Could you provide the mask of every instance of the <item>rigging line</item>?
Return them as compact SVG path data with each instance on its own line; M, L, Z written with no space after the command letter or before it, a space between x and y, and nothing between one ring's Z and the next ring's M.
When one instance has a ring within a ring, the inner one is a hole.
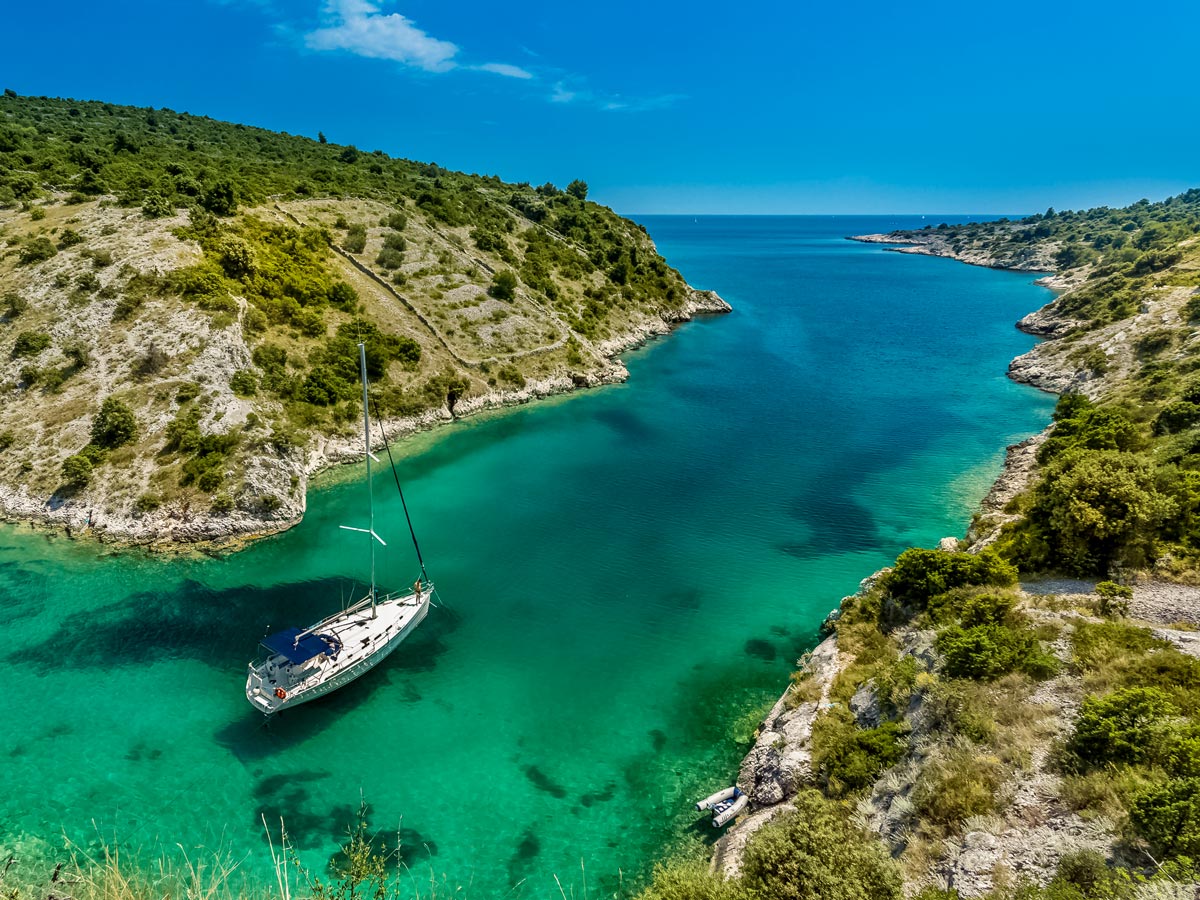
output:
M383 421L378 412L377 405L372 397L371 402L377 422L379 425L385 448L389 458L389 462L400 498L422 575L425 581L429 580L423 561L421 553L406 503L390 449L390 444L383 426Z

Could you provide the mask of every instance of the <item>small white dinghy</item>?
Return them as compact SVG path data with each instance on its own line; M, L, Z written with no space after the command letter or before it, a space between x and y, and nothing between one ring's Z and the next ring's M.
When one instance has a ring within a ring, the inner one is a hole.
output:
M695 804L697 811L711 810L713 814L712 821L713 827L720 828L740 814L749 804L749 797L735 786L717 792L703 799Z

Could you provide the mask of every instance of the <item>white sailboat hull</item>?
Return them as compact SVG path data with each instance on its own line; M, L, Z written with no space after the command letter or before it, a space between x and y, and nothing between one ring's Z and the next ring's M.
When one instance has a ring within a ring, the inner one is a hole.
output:
M428 590L399 597L388 597L377 601L373 618L370 606L354 608L331 617L313 626L309 632L333 635L341 642L341 650L335 655L325 655L294 665L278 653L261 662L250 664L246 686L246 697L253 705L267 716L322 697L360 677L380 663L398 647L427 616L433 585L429 585Z

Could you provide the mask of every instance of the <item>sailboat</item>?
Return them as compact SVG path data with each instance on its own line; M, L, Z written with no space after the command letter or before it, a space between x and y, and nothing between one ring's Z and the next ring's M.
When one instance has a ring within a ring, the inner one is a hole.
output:
M261 643L270 654L264 659L249 664L245 695L253 706L268 716L318 698L351 682L379 664L415 630L427 615L434 586L428 579L410 520L409 524L421 572L410 592L379 594L375 580L375 545L387 546L374 529L374 504L371 483L371 462L378 461L371 453L365 344L358 343L363 391L363 411L369 519L367 528L340 526L346 530L368 534L370 549L371 583L367 595L343 610L307 628L290 628L267 635Z

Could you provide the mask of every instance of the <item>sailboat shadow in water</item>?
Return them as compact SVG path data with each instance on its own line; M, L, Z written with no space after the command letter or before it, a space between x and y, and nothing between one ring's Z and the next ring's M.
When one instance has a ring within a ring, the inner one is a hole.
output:
M114 668L145 665L175 659L194 660L222 669L246 660L254 648L246 635L262 635L270 626L299 611L318 610L328 605L328 594L346 590L344 579L331 578L262 588L247 585L218 591L190 578L169 592L143 591L98 608L72 614L46 639L15 652L11 659L42 674L65 669ZM63 654L63 647L72 647L72 653Z

